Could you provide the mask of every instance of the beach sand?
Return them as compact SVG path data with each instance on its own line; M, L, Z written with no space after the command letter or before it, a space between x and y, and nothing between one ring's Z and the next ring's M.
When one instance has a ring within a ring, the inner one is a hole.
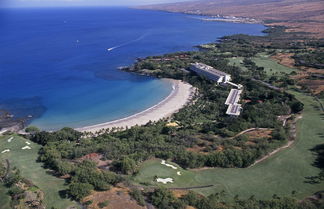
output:
M131 127L137 125L144 125L151 121L157 121L161 119L170 117L171 115L175 113L189 102L196 91L194 87L187 83L177 80L166 79L173 84L173 89L168 97L167 97L159 103L139 113L132 115L128 117L117 120L99 124L80 128L76 128L77 131L86 132L90 132L94 133L101 130L101 129L121 128Z

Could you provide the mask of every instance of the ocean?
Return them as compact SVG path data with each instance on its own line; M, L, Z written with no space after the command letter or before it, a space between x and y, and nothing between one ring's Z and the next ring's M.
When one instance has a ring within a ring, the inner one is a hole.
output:
M46 8L0 9L0 109L8 110L17 118L26 117L30 118L30 124L35 125L45 130L55 130L66 126L76 128L101 123L129 116L147 109L167 97L172 89L170 83L161 80L120 71L118 67L132 64L136 58L179 51L195 50L194 46L200 44L214 41L223 36L240 33L256 35L261 35L265 27L259 24L245 24L201 21L184 14L140 10L125 8Z

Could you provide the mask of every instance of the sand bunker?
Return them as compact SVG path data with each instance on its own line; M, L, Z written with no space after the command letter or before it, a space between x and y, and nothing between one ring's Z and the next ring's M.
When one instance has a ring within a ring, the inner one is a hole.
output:
M26 141L25 143L29 145L32 144L30 142Z
M14 138L15 137L10 137L7 141L10 143Z
M0 136L1 135L7 131L8 130L1 130L0 132Z
M167 164L165 160L162 160L161 164L167 166L167 167L171 167L173 169L177 169L177 167L170 164Z
M160 183L166 184L169 183L173 183L173 179L171 178L164 178L166 179L161 178L157 178L156 181Z
M27 146L26 146L22 148L22 150L31 149L31 147Z
M177 175L181 176L181 172L179 171L178 170Z
M10 149L5 149L7 150L4 150L0 153L2 153L10 152Z

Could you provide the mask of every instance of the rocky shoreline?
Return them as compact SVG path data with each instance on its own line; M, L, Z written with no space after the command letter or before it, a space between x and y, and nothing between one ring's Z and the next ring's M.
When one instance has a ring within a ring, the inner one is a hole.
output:
M0 110L0 134L1 134L8 131L16 132L22 130L25 126L25 125L28 120L28 118L15 118L12 114L5 110Z

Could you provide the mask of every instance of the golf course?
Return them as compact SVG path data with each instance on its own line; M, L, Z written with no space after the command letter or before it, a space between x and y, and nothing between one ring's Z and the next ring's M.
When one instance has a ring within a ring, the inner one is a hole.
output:
M38 151L41 146L34 143L16 135L10 136L0 136L0 145L1 149L0 154L0 160L8 159L10 162L10 166L18 168L21 172L21 175L25 178L31 181L45 193L45 197L44 201L47 208L67 208L68 206L72 206L76 204L68 199L60 198L59 191L66 189L64 184L64 180L57 178L49 173L49 171L43 168L41 163L36 162L38 155ZM9 208L9 197L6 193L6 188L0 185L0 208L6 209ZM4 149L9 149L10 151L5 153L1 153ZM32 149L21 149L27 146Z
M225 191L227 197L231 198L237 195L242 198L248 198L253 195L259 199L265 199L270 198L275 194L281 196L293 196L299 198L303 198L312 194L324 188L324 182L312 184L307 182L306 177L317 176L320 171L320 169L313 166L316 155L310 150L317 145L323 143L324 125L323 112L319 109L319 104L313 97L297 92L291 92L305 105L302 117L297 124L298 129L297 138L292 146L279 152L250 168L215 168L196 170L183 170L178 166L177 170L172 169L161 164L161 160L157 159L147 161L142 165L138 174L133 179L137 184L148 185L162 185L164 184L154 182L154 178L172 178L175 183L169 183L164 186L171 188L181 187L182 188L199 186L214 185L211 187L193 190L207 196L218 192ZM181 176L177 175L177 171L181 171Z

